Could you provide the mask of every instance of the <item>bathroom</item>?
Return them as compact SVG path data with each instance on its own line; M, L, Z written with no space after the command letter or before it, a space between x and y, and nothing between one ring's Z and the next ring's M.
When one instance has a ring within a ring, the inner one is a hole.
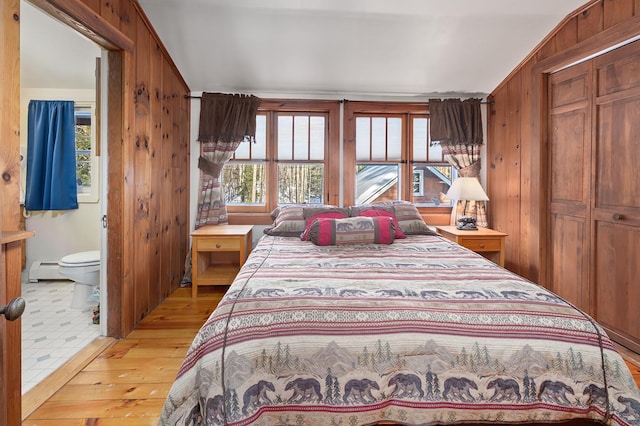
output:
M22 319L22 394L26 393L97 337L104 334L99 318L100 291L95 287L74 284L65 273L61 275L57 263L69 254L93 251L104 261L102 218L106 209L103 193L105 189L102 162L106 161L101 153L100 136L97 125L100 111L97 72L105 65L96 59L102 56L102 50L95 44L23 0L21 6L21 91L20 96L21 118L21 203L24 203L27 169L27 119L30 100L73 100L77 122L91 141L90 153L83 159L89 171L78 186L78 209L51 211L27 211L22 207L26 230L34 231L35 236L27 241L22 276L22 296L28 304ZM99 286L106 288L103 277ZM105 276L104 267L97 272ZM63 73L56 72L60 68L64 69Z

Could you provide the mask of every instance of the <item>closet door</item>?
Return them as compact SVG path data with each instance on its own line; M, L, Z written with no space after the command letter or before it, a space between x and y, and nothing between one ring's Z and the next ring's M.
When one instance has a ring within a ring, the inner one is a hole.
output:
M592 251L593 261L595 315L596 319L605 326L615 340L635 351L640 353L640 310L638 306L640 299L640 42L636 42L596 58L596 117L597 133L594 149L594 177L593 242Z
M549 76L549 147L548 154L550 254L547 280L550 289L570 302L586 311L590 311L589 282L590 201L592 118L592 63L586 62L558 72Z

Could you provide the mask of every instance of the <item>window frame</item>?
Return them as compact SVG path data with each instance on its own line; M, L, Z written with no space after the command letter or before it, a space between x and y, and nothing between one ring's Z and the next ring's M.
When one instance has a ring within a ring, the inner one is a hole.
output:
M413 129L412 122L413 118L429 118L428 103L369 101L350 101L345 104L344 113L344 140L343 176L344 186L343 199L344 205L353 205L355 201L356 165L363 163L356 158L356 118L364 116L379 116L390 117L401 116L403 125L401 139L402 144L400 161L393 161L394 164L399 163L401 168L400 176L402 181L398 198L413 202ZM420 213L439 214L447 214L451 212L451 206L418 206ZM426 161L414 161L419 164L439 164L450 166L442 157L442 162L430 160ZM379 163L373 159L371 163Z
M77 192L77 199L78 203L98 203L100 199L100 182L101 180L99 155L97 149L98 139L97 141L98 129L96 110L96 103L89 101L74 101L74 135L75 133L75 114L77 110L85 109L90 109L91 125L91 156L90 165L91 183L90 192ZM76 156L78 150L76 148Z
M278 184L277 179L279 162L276 156L278 140L277 127L278 115L326 115L326 133L324 151L324 160L320 161L309 160L310 163L324 163L324 186L323 203L338 205L340 196L340 179L339 175L340 161L336 158L332 158L331 153L340 152L340 102L333 100L299 100L291 99L287 100L263 99L258 110L258 114L266 115L266 160L258 160L265 163L266 200L264 205L227 205L227 209L230 219L233 223L245 223L244 217L248 223L268 224L272 222L270 214L278 205ZM281 163L289 164L302 163L298 160L288 160ZM237 161L247 163L247 159L240 159Z

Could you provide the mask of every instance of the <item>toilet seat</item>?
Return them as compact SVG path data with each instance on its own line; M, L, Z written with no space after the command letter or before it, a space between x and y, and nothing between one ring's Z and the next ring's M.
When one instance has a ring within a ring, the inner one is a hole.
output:
M63 257L58 263L59 266L66 267L81 267L100 266L100 251L96 250L94 251L90 251L74 253Z

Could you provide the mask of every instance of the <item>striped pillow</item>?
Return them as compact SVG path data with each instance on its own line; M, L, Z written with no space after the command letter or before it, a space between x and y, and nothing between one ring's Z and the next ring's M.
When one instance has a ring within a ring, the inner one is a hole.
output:
M341 219L327 218L319 218L313 221L309 229L308 237L314 244L322 246L333 245L376 244L392 244L395 238L395 227L392 218L387 216L367 217L360 216Z

